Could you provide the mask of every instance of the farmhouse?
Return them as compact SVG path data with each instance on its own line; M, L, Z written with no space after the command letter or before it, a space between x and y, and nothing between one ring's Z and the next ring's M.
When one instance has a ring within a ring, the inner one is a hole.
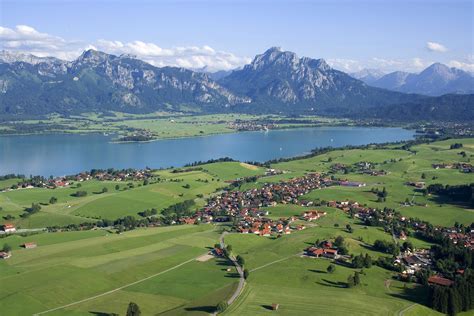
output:
M436 285L449 287L455 282L453 281L448 279L440 276L435 275L428 278L428 283L431 285Z
M14 225L12 224L5 224L3 225L2 226L2 230L6 233L12 233L16 232L16 229Z
M365 187L366 185L366 184L361 182L345 181L341 181L340 184L341 186L358 187Z
M7 259L11 257L11 253L10 252L6 252L0 251L0 259Z
M311 211L307 211L302 213L300 217L302 219L308 221L316 220L323 216L325 216L327 213L323 211L320 211L315 210Z
M34 242L27 242L29 243L24 243L23 246L25 249L30 249L38 247L36 246L38 245Z
M337 258L338 254L338 253L337 249L331 248L311 247L306 250L306 254L309 256L312 256L317 258L320 257L324 257L333 259Z

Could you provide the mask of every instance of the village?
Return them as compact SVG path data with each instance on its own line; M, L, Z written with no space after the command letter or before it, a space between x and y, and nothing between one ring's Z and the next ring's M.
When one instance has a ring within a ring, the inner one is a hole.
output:
M432 164L432 167L435 169L457 169L461 172L466 173L473 173L474 171L474 167L472 164L468 163L442 163L438 164Z
M132 181L144 181L154 177L151 169L145 169L141 170L129 169L120 170L110 169L104 170L94 169L89 172L84 172L74 175L48 178L37 176L32 177L29 179L24 178L20 183L11 186L7 188L0 188L0 192L6 192L19 189L42 188L54 189L56 188L67 187L77 182L82 182L91 180L106 181L115 181L119 182Z

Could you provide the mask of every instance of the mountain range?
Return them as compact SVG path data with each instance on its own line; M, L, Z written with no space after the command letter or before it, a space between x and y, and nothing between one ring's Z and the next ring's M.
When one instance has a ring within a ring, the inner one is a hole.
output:
M353 77L361 80L372 86L406 93L414 93L432 96L439 96L445 94L465 94L474 93L474 76L467 72L456 68L452 68L440 63L434 63L418 74L399 71L393 72L388 74L384 74L378 70L370 69L351 74Z
M0 53L0 116L39 115L58 113L66 115L94 111L118 111L136 113L144 113L162 110L196 113L244 112L251 113L316 114L339 116L358 116L361 112L373 117L373 108L377 111L398 106L408 107L417 103L432 104L436 99L417 94L408 94L372 86L345 73L331 68L324 59L300 58L295 54L274 47L255 57L251 63L229 73L215 75L174 67L156 67L129 55L116 56L93 50L86 51L73 61L66 61L50 57L43 58L24 54L15 54L4 51ZM471 100L467 96L446 96L442 105L449 108L451 104L465 104Z

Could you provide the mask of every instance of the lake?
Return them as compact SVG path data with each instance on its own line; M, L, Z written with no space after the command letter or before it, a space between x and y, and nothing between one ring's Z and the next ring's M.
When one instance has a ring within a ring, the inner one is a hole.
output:
M315 128L302 128L261 132L247 132L215 135L200 137L161 140L145 143L111 143L112 137L95 134L82 135L66 134L33 135L25 136L0 136L0 174L12 173L30 175L57 176L74 174L95 168L143 168L147 166L153 168L181 166L187 163L225 157L229 157L242 161L257 161L261 162L272 159L306 154L312 149L325 146L339 147L347 145L360 145L372 143L379 143L413 139L416 132L398 128L342 127L319 127Z

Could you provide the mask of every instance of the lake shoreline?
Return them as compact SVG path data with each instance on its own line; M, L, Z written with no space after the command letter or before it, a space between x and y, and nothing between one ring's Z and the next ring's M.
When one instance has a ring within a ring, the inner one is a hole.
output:
M266 131L249 131L169 139L160 139L143 142L114 142L111 135L105 136L101 133L87 134L43 134L0 137L0 173L31 174L48 176L55 175L73 174L84 170L113 168L120 169L132 168L141 169L148 167L157 169L183 166L192 162L228 157L241 161L253 161L260 162L282 158L289 158L306 154L315 148L328 147L336 148L351 145L360 145L411 140L416 138L416 131L394 127L320 126L277 129Z

